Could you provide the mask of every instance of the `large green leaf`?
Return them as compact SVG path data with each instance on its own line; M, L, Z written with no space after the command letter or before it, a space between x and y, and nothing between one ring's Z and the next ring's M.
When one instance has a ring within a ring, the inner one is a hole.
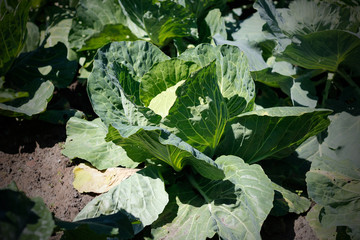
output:
M69 38L69 34L72 24L72 18L66 18L59 21L49 22L49 26L46 30L41 32L41 36L44 41L46 38L46 42L44 46L46 48L55 46L58 42L62 42L67 48L68 53L67 54L67 58L70 60L77 60L77 57L75 51L70 48ZM45 34L49 34L48 36Z
M322 135L315 137L311 138L302 144L296 151L299 157L312 161L318 157L326 156L330 158L339 160L343 159L347 159L351 161L355 166L360 167L360 164L358 160L358 156L360 155L360 148L355 147L355 143L360 141L360 116L353 116L346 112L342 112L337 114L330 116L331 123L327 130L326 137Z
M271 211L272 215L279 216L284 215L290 212L293 212L297 214L300 214L305 212L310 208L311 202L310 200L297 194L292 192L281 186L273 182L272 183L272 187L274 188L275 192L274 203L274 207Z
M137 1L125 0L119 0L120 3L130 19L138 26L146 32L153 43L159 46L166 45L172 38L189 36L193 35L192 31L196 28L196 21L192 13L181 5L169 0L159 1L155 3L151 0L141 0Z
M73 21L73 25L70 31L69 39L71 47L80 50L96 49L110 42L115 41L136 40L136 37L127 26L127 20L118 1L116 0L81 0L77 6L76 15Z
M217 8L221 9L225 7L226 1L224 0L179 0L175 0L180 4L184 6L184 7L189 9L195 14L197 18L204 18L211 9Z
M322 1L297 0L290 3L288 8L280 9L276 9L272 2L268 0L259 0L255 3L254 8L257 9L261 17L266 23L263 28L268 33L265 37L276 40L278 44L276 52L283 52L287 46L293 42L292 45L298 45L302 41L301 38L309 34L320 33L324 31L340 30L349 31L357 33L359 26L359 21L358 14L354 13L358 10L356 7L344 7L330 2ZM330 38L323 38L321 44L316 44L316 48L325 49L328 42ZM336 39L332 39L331 41L336 41ZM321 57L319 61L323 61ZM325 50L321 50L320 53ZM320 54L319 56L324 56Z
M23 48L26 40L26 35L27 31L26 27L28 19L29 10L31 5L30 1L23 0L13 1L4 0L0 4L0 14L1 18L0 25L1 46L0 51L0 76L3 76L11 66L12 62L16 58Z
M164 184L159 175L157 167L148 167L137 172L110 190L110 191L95 198L84 207L80 213L76 216L75 221L91 218L99 217L102 215L109 215L114 214L120 211L125 211L128 215L130 221L140 220L141 224L132 225L136 234L145 226L149 225L157 219L159 214L162 213L168 202L168 196Z
M214 47L208 44L202 44L193 49L189 49L179 56L179 58L188 61L192 61L202 67L204 67L212 62L216 59L216 71L217 79L221 94L226 100L226 104L229 112L229 116L232 117L242 113L253 109L253 103L255 95L255 85L251 77L248 62L246 56L236 47L226 45L222 46Z
M176 91L177 98L173 106L170 108L169 113L166 117L163 122L170 130L187 143L209 156L213 156L215 148L216 148L224 131L229 115L225 100L220 92L221 84L219 87L216 77L216 69L215 62L214 62L198 71L181 86Z
M278 43L278 47L280 48L280 51L284 49L287 45L291 43L291 40L284 34L279 26L279 25L283 20L282 16L281 15L276 9L272 2L268 0L258 0L254 3L254 7L258 12L262 20L263 20L267 23L261 28L267 33L266 37L272 40L276 39Z
M267 67L266 63L263 58L261 54L261 50L258 48L254 46L250 45L250 43L249 42L244 40L230 41L224 39L219 35L215 35L213 38L217 46L218 45L228 45L235 46L241 50L244 54L248 60L249 66L251 71L258 71L263 69Z
M262 83L268 86L273 87L280 88L284 87L291 86L293 81L293 77L285 76L276 72L273 72L273 69L269 68L265 68L265 69L259 71L255 71L251 72L251 74L254 80Z
M311 170L307 174L307 179L309 196L320 205L324 206L319 215L320 223L327 228L339 226L346 226L351 228L354 233L353 239L358 239L360 236L357 230L360 226L360 191L359 187L360 183L360 173L359 168L350 161L346 159L333 159L326 156L318 157L312 162Z
M354 165L360 168L359 155L360 157L360 149L356 145L357 142L360 142L360 116L354 116L346 112L343 112L330 117L331 123L328 129L328 134L321 145L321 153L319 154L325 155L334 159L347 159L351 161Z
M40 34L39 29L37 25L31 22L27 22L27 35L25 43L23 47L22 52L28 52L36 50L36 49L39 45L40 38Z
M321 224L319 216L320 216L320 211L321 211L323 207L321 205L317 204L315 204L308 213L306 217L306 219L311 227L314 231L315 232L317 237L321 240L336 240L336 234L337 236L336 230L336 226L329 227L325 227Z
M159 160L168 164L174 168L174 170L179 171L186 165L192 166L195 170L205 177L212 179L222 179L224 176L223 171L215 164L213 160L196 149L175 135L170 133L162 128L150 126L132 126L120 124L113 124L110 128L106 140L111 141L125 149L129 157L136 161Z
M240 115L229 122L225 136L218 148L217 154L231 154L239 156L249 163L253 163L269 157L276 157L281 158L290 154L303 142L308 138L317 134L326 129L329 124L327 117L331 112L330 110L320 109L315 109L300 107L275 107L273 108L263 109L245 113Z
M1 238L5 240L20 239L27 239L42 240L49 239L55 226L53 218L51 213L46 206L41 198L35 198L29 199L23 192L19 192L15 184L14 184L6 189L0 189L0 232Z
M290 95L292 102L294 106L307 106L305 107L315 108L317 105L317 101L316 90L314 85L309 76L304 75L294 79L292 86L290 88Z
M350 234L354 240L360 237L360 233L358 230L360 226L360 193L359 189L360 179L360 165L358 159L359 153L359 149L356 143L360 141L359 123L360 117L351 115L345 112L343 112L330 117L331 121L326 138L321 140L321 145L315 139L310 143L316 147L311 151L304 151L310 149L304 147L300 153L308 155L312 161L311 169L307 174L307 182L309 195L314 201L322 206L319 216L320 222L322 227L327 228L343 226L351 228Z
M32 79L41 78L45 80L50 80L57 88L65 88L73 81L77 68L77 61L69 61L67 58L67 48L63 43L59 42L53 47L45 48L42 46L31 52L23 53L15 60L13 65L6 76L6 77L12 80L8 83L16 87L20 87Z
M218 9L214 9L210 11L206 17L205 20L210 30L211 37L217 34L218 34L225 39L227 38L227 34L226 30L225 21L223 17L221 17L221 11Z
M133 228L129 219L127 215L124 211L120 211L116 213L111 215L101 216L94 218L86 219L78 221L72 222L67 222L59 220L56 221L56 225L64 232L63 238L68 239L73 239L84 240L93 239L106 240L110 238L121 239L131 239L134 235Z
M6 88L4 88L0 87L0 103L8 102L14 100L18 98L28 97L30 95L26 92L18 92L12 89Z
M263 19L261 19L259 12L255 12L253 15L245 19L240 24L240 29L232 34L232 36L235 41L244 40L250 43L250 45L256 45L261 42L267 40L263 31L262 30L263 25L266 23Z
M170 202L164 212L152 226L152 232L154 239L202 239L211 238L217 233L221 239L261 239L260 234L261 226L271 209L274 193L271 183L259 165L247 165L242 159L232 156L221 156L216 161L224 170L226 178L222 181L210 181L207 179L196 177L190 177L190 182L180 182L169 188Z
M339 29L350 30L352 22L356 19L349 19L348 16L342 7L328 2L320 1L320 2L304 0L297 0L290 3L287 9L275 9L276 14L273 15L274 25L269 25L271 29L275 29L275 26L279 28L285 34L290 37L297 35L305 35L311 33L327 30ZM274 13L263 7L269 18ZM270 22L264 15L263 10L257 9L263 13L261 18L266 19L268 25ZM259 3L267 2L268 1L261 0ZM266 4L271 5L271 2Z
M0 102L0 114L2 115L15 117L16 116L21 116L25 115L30 116L41 113L46 110L47 105L51 98L53 94L54 89L54 85L49 81L44 81L40 79L35 79L30 81L21 87L21 91L28 92L28 97L19 98L12 101L6 102L6 104Z
M127 156L125 150L111 142L106 142L105 139L108 129L106 125L98 118L90 122L79 118L73 117L67 123L66 129L67 131L67 138L62 154L63 154L71 159L78 158L84 159L91 163L95 167L100 170L103 170L111 167L115 167L120 165L126 167L133 168L139 165Z
M153 45L147 42L140 41L134 42L115 42L107 45L99 50L95 58L94 67L88 81L88 94L94 110L101 119L107 124L118 121L123 119L124 113L123 108L122 97L128 98L125 94L129 96L133 103L140 104L139 95L139 83L140 79L154 64L169 59L166 55Z
M347 59L355 50L360 48L360 38L354 34L340 30L330 30L326 31L317 32L298 37L301 43L293 43L286 47L285 51L278 56L278 60L283 60L302 67L310 69L321 69L331 71L336 71L340 63Z

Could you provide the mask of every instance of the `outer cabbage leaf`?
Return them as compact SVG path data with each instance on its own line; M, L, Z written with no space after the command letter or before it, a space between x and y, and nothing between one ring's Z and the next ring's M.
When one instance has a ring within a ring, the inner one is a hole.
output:
M96 49L112 41L136 40L136 37L127 26L127 20L118 1L116 0L80 0L76 10L76 15L73 21L73 25L70 31L69 38L71 48L75 48L79 50L85 50Z
M168 202L168 196L164 184L159 175L157 167L148 167L139 171L110 190L110 191L95 198L84 207L74 220L75 221L98 217L102 215L109 215L118 213L120 211L125 211L130 221L140 220L141 224L133 225L134 231L135 234L142 230L142 228L154 222L163 211Z
M291 90L291 99L293 103L294 106L304 106L312 108L315 108L317 105L317 97L315 96L316 92L315 91L315 87L310 80L311 79L296 79L293 84L293 85L290 90Z
M26 92L16 92L15 90L7 88L2 88L1 86L0 91L0 103L8 102L14 100L18 98L27 97L30 95Z
M293 81L293 77L285 76L276 72L274 72L272 68L266 68L264 69L259 71L255 71L251 72L251 74L254 80L262 83L266 85L271 87L282 88L290 88L287 86L291 86Z
M328 2L319 2L304 0L297 0L290 3L288 8L284 9L278 9L274 10L271 6L272 12L265 8L262 9L258 8L262 17L268 24L271 30L275 30L276 27L289 37L296 35L305 35L311 33L327 30L342 29L347 29L352 26L346 14L342 16L344 13L339 5L332 4ZM260 6L273 5L266 0L262 0L258 2ZM274 20L273 25L270 25L268 20L265 15Z
M306 219L311 227L314 231L315 232L317 237L321 240L336 240L336 235L337 235L335 226L329 227L325 227L321 224L319 219L320 213L323 207L321 205L317 204L315 204L308 213L306 217Z
M328 133L325 139L322 140L320 145L316 139L309 143L316 147L309 152L309 148L303 147L300 153L308 155L312 161L311 169L306 176L309 196L317 203L323 207L319 213L319 217L322 227L327 228L342 226L348 226L351 230L348 234L354 239L359 238L360 214L360 193L359 189L360 179L360 165L358 159L359 153L359 149L356 144L360 139L359 125L360 117L351 115L345 112L331 116L331 123L328 129Z
M211 9L216 8L223 9L221 8L225 7L226 1L224 0L180 0L176 0L178 3L182 5L186 8L191 9L191 11L195 14L197 18L204 18Z
M281 50L285 49L286 46L291 43L291 40L283 33L281 28L279 26L280 22L284 21L280 13L276 10L274 5L273 4L273 3L268 0L257 0L254 4L254 8L258 11L260 16L266 23L263 27L263 30L268 33L270 33L265 36L269 39L274 40L276 39L278 43L278 48Z
M301 107L275 107L273 108L263 109L245 113L238 116L229 121L225 135L218 148L217 154L232 154L242 157L248 163L253 163L269 157L276 157L281 158L289 155L303 142L310 137L315 135L326 129L329 124L327 117L331 112L330 110L320 109L313 109Z
M328 129L328 135L323 141L319 149L320 156L325 155L331 158L336 159L347 159L351 161L357 168L360 168L359 155L360 157L360 148L356 147L356 143L360 141L360 116L353 116L347 112L343 112L330 117L331 123Z
M57 88L65 88L73 81L77 68L77 61L69 61L67 58L67 47L59 41L55 46L47 48L41 46L34 51L21 54L15 61L12 67L5 77L11 79L10 83L16 87L22 86L32 79L41 78L45 80L50 80Z
M181 86L176 91L177 98L173 106L170 108L169 113L162 123L172 130L176 135L189 144L209 156L213 156L214 151L219 142L224 130L229 117L228 112L224 98L222 96L216 77L216 69L214 62L198 71L192 76Z
M360 173L359 168L350 161L345 159L337 160L325 156L321 157L317 157L312 163L311 169L307 174L307 179L309 196L320 205L324 206L319 215L320 223L327 228L339 226L348 226L352 231L352 239L358 239L360 236L358 230L360 226L360 192L359 188L360 182Z
M139 80L155 63L169 59L166 55L153 45L147 42L140 41L134 42L115 42L107 45L100 49L95 57L94 66L88 80L88 94L94 110L101 119L107 124L118 121L124 121L123 100L130 98L131 105L140 104L139 95Z
M57 124L66 125L66 124L71 117L84 118L86 117L84 113L78 110L74 109L69 109L66 101L61 105L56 105L60 108L62 105L63 109L48 109L44 112L39 115L37 119L43 121L48 122L53 124Z
M163 161L173 167L175 171L180 171L185 165L189 165L202 175L210 179L222 179L224 176L223 171L215 164L213 160L188 144L178 137L159 127L147 126L132 126L120 124L112 124L114 125L109 127L109 132L106 138L107 141L112 141L126 150L128 156L136 161L157 160Z
M48 103L51 99L54 89L54 85L49 81L44 81L40 79L35 79L30 81L21 87L21 91L28 92L28 97L18 98L12 101L6 102L6 104L0 102L0 114L2 115L14 117L19 116L23 116L25 115L30 116L41 113L41 112L45 111Z
M213 38L217 46L218 45L222 45L226 44L228 45L235 46L241 50L245 55L248 60L249 66L251 71L259 71L267 67L266 63L263 58L260 49L256 47L251 45L248 41L244 40L240 40L232 41L225 40L218 34L213 37Z
M336 71L339 65L340 64L349 57L351 57L351 54L360 48L360 38L352 33L340 30L328 30L297 37L300 39L301 43L293 43L286 47L285 51L278 56L278 60L287 61L295 65L310 69L322 69L330 71Z
M138 164L128 157L125 150L111 142L106 142L105 139L108 129L106 125L98 118L90 122L79 118L73 117L67 123L66 129L67 133L67 137L64 148L61 153L70 158L70 159L79 158L86 160L99 170L103 170L108 168L115 167L120 165L125 167L132 168L136 167Z
M284 215L290 212L295 212L293 213L300 214L306 212L310 207L311 203L310 200L297 194L292 192L281 186L273 182L272 181L272 185L275 191L274 203L274 207L271 211L272 215L279 216Z
M49 239L55 226L51 212L49 211L41 198L35 198L29 199L24 193L19 191L14 183L7 188L0 190L0 234L3 239L31 239L38 240Z
M169 0L157 1L155 5L152 0L142 0L138 1L124 0L119 0L123 10L127 15L135 24L146 32L153 43L159 46L166 45L171 38L191 36L193 29L197 28L196 21L192 13L181 5Z
M299 214L306 212L309 208L311 203L303 193L305 192L306 188L305 174L310 170L311 163L306 160L301 158L295 152L285 158L269 160L267 161L261 161L261 166L268 177L272 180L274 189L275 189L274 206L270 213L271 215L280 216L293 212Z
M69 38L69 34L72 24L72 20L71 18L67 18L59 21L50 22L49 25L50 25L46 30L41 32L41 38L42 40L46 40L44 47L47 47L46 48L55 46L58 42L62 42L67 48L67 58L70 60L77 60L77 56L75 52L75 51L70 48ZM46 34L50 34L47 37Z
M83 163L81 163L73 169L74 176L73 187L81 193L86 192L99 193L103 193L109 191L113 187L117 185L125 179L136 173L140 169L114 167L116 168L108 168L104 171L97 170L97 169L89 166Z
M359 21L358 14L354 14L358 8L354 7L345 7L335 4L323 1L316 1L300 0L294 1L289 4L289 8L283 9L275 9L274 5L269 0L258 0L254 6L258 11L261 17L266 23L263 28L268 33L266 37L277 41L278 45L275 52L282 53L289 44L298 45L306 35L311 35L317 33L321 34L322 31L331 31L340 30L349 31L357 33L359 28ZM322 40L315 44L317 49L322 49L317 57L317 61L324 61L322 52L330 52L324 42L328 43L330 38L330 46L334 47L331 42L337 42L336 37L332 36L322 36ZM304 47L302 51L307 50ZM297 60L301 63L301 59ZM333 65L331 71L333 71ZM313 41L318 41L314 39Z
M1 43L0 54L0 76L3 76L11 66L13 61L18 55L22 50L26 40L27 29L26 29L31 2L25 0L13 1L9 1L7 0L0 3L0 17L1 15L0 28Z
M255 12L254 14L246 19L242 22L240 24L240 29L232 34L233 39L239 41L243 40L249 42L251 46L252 45L256 45L261 42L266 41L267 39L264 32L262 30L263 26L266 22L261 18L259 12Z
M311 138L302 144L296 151L299 157L306 159L313 162L315 158L319 157L326 156L333 159L340 159L338 160L346 159L350 160L355 166L360 167L360 164L358 160L358 156L360 155L360 148L355 147L354 143L360 141L360 131L359 133L360 117L358 116L353 116L346 112L343 112L330 116L331 123L327 131L326 137L323 135Z
M77 67L76 61L69 61L67 58L67 50L63 43L57 43L54 47L46 48L42 46L38 48L34 51L21 54L14 62L11 69L7 73L6 77L9 81L6 82L6 87L23 91L24 92L29 92L27 97L20 98L9 101L5 104L1 104L0 108L3 115L12 116L19 116L24 115L31 116L45 111L48 103L51 99L55 86L60 88L63 87L67 87L74 77Z
M28 52L36 50L36 49L39 45L40 38L40 34L39 29L37 25L31 22L27 22L27 34L25 43L23 47L22 52Z
M323 70L313 70L301 75L296 78L291 76L296 74L295 71L291 73L292 68L288 65L292 65L286 62L276 62L273 66L273 68L268 68L261 71L251 72L254 80L265 84L272 87L278 87L285 93L289 96L294 106L304 106L312 108L315 108L317 104L317 100L315 88L314 84L310 80L314 73L317 73ZM285 66L279 68L279 64ZM281 70L282 74L279 73ZM286 63L288 64L281 64Z
M179 56L179 58L188 61L192 61L202 67L207 65L216 60L216 71L217 79L221 94L225 98L230 118L239 114L253 109L255 94L255 85L251 77L247 59L243 53L238 48L231 46L220 46L216 47L206 44L202 44L193 49L189 49Z
M101 216L94 218L86 219L74 222L67 222L59 220L56 221L56 225L64 232L63 238L68 239L89 239L106 240L110 238L113 238L121 240L130 239L134 236L134 233L132 225L127 215L124 211L120 211L116 213L111 215Z
M201 177L190 178L190 182L180 182L169 188L170 202L164 212L152 226L152 234L155 239L204 239L213 237L217 233L221 239L261 239L260 234L261 225L271 210L274 193L271 183L259 165L248 165L240 158L233 156L221 156L216 161L224 170L226 178L222 181L210 181Z
M218 9L214 9L210 11L206 17L205 20L207 24L210 29L210 32L211 36L218 34L225 39L227 38L227 34L226 30L225 21L223 17L221 17L221 11Z

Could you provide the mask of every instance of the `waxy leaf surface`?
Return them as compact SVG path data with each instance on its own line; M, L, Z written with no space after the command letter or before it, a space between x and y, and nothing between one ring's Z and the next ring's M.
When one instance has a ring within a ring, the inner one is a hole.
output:
M358 231L360 224L360 187L360 165L358 160L358 156L359 149L356 143L360 141L359 137L360 133L359 116L353 116L345 112L343 112L330 117L332 121L328 129L328 133L325 139L323 139L321 144L315 142L311 143L317 146L317 150L311 156L312 163L310 171L306 175L309 196L318 204L322 206L319 216L321 225L326 228L341 226L345 226L351 228L350 235L354 240L360 237L360 232Z
M251 77L248 62L245 56L237 47L229 46L220 46L216 47L206 44L202 44L193 49L189 49L179 56L179 58L188 61L192 61L202 67L204 67L215 60L216 68L216 74L219 88L222 95L226 100L226 104L229 112L229 116L232 117L246 111L252 110L255 93L255 85Z
M185 165L189 165L202 175L210 179L222 179L224 176L223 171L215 164L213 160L188 144L180 138L159 127L149 126L132 126L120 124L115 124L110 127L106 140L111 141L125 149L129 157L137 161L156 160L160 160L172 166L176 171L180 171Z
M79 118L73 117L67 123L66 129L67 131L67 138L64 149L62 151L63 154L71 159L80 158L88 161L95 167L100 170L118 166L122 166L130 168L135 168L138 164L128 157L125 150L111 142L106 142L105 139L108 129L102 121L98 118L92 121L83 120Z
M130 30L127 26L127 20L117 0L80 0L76 10L76 15L73 22L69 37L70 47L79 50L87 50L99 48L110 42L115 41L136 40L137 38Z
M234 118L229 122L227 131L224 138L221 142L218 149L218 154L231 154L239 156L247 163L253 163L269 157L284 157L290 154L304 141L308 138L317 134L324 130L329 124L327 117L331 112L330 110L314 109L299 107L275 107L273 108L263 109L245 113Z
M139 171L116 186L109 191L95 198L84 207L74 220L77 221L85 219L99 217L102 215L111 215L123 210L129 214L129 220L132 221L138 220L142 223L140 224L133 225L135 234L142 230L143 227L149 225L157 219L159 214L162 213L168 201L168 195L165 189L164 183L159 176L157 168L152 167L148 167Z
M95 58L93 70L88 80L88 93L95 112L107 124L119 121L124 121L124 114L122 98L129 98L124 94L131 96L132 102L139 103L139 82L141 78L155 63L169 59L168 57L152 44L140 41L134 42L115 42L105 46L99 50Z
M270 181L264 173L260 166L256 165L248 165L240 158L233 156L221 156L215 162L222 167L225 173L225 179L221 181L211 181L207 179L197 177L190 180L190 182L180 182L172 186L169 190L170 198L170 202L164 212L152 226L153 227L152 234L155 239L204 239L213 237L217 233L222 239L261 239L260 234L261 225L272 208L272 203L274 192ZM190 185L196 186L195 188Z
M191 77L181 86L176 91L177 98L174 104L171 108L163 123L171 129L175 129L174 133L183 140L202 152L212 156L216 147L217 146L224 131L229 115L225 100L222 96L216 77L216 67L214 62L203 68L197 72Z

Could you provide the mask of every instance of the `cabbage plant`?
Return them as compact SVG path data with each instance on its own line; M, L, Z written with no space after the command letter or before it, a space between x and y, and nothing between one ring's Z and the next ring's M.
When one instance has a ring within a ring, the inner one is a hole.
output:
M273 207L274 191L281 193L290 211L299 213L307 210L310 205L309 201L272 182L257 163L262 160L273 161L287 156L306 140L327 128L330 110L301 107L283 107L263 108L255 104L255 87L245 55L237 47L225 45L217 46L202 44L187 50L175 58L170 58L150 42L136 41L132 42L113 42L99 49L95 58L92 72L88 79L88 94L94 110L99 118L89 121L77 118L70 119L67 125L68 136L63 153L71 159L78 157L86 160L100 170L116 166L143 168L107 192L93 199L76 217L76 221L114 214L125 211L132 223L134 234L138 234L146 226L151 229L149 237L156 239L206 239L218 234L221 239L260 239L260 227Z

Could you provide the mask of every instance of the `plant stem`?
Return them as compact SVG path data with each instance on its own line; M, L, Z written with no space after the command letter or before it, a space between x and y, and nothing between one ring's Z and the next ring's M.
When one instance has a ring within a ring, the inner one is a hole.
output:
M328 76L326 82L325 89L323 94L323 98L322 101L321 106L324 107L327 99L328 99L329 90L332 83L332 82L334 75L333 73L328 73Z
M206 194L200 187L199 185L194 178L192 174L186 174L187 177L191 184L201 195L205 200L208 203L212 202L211 201Z
M337 70L337 73L348 82L349 85L355 88L356 92L360 95L360 89L359 87L352 79L348 74L340 70Z

